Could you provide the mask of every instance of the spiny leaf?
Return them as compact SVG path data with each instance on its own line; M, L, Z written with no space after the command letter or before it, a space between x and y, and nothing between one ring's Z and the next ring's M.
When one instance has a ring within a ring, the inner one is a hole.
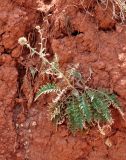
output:
M108 107L109 107L107 102L105 102L101 99L99 98L95 98L92 103L94 103L92 104L96 107L97 106L101 107L101 115L108 121L110 121L111 120L111 116L110 111Z
M55 84L54 84L49 83L45 85L40 88L38 92L37 91L35 98L35 102L42 94L46 94L52 92L56 92L58 90Z
M99 116L100 113L102 118L102 115L106 120L107 121L111 121L111 116L109 108L110 104L109 100L104 101L105 99L105 97L98 93L90 90L86 92L88 95L90 99L93 109L97 111Z
M85 95L83 95L79 97L79 106L81 109L85 117L85 120L89 123L91 120L91 112L89 107L90 107L86 99Z
M118 110L122 117L124 118L124 114L120 107L120 105L118 100L116 96L117 95L112 94L108 93L110 92L97 90L97 93L105 99L103 100L107 99L105 100L109 102L109 106L110 105L112 104L113 107Z
M119 101L118 101L116 96L113 94L109 95L108 94L108 98L115 109L117 109L123 118L124 118L124 114L120 107L120 105Z
M80 108L79 105L75 104L75 102L73 101L68 104L66 112L67 112L68 118L69 127L72 132L75 133L76 131L81 129L82 131L83 127L84 117Z
M58 105L53 105L55 106L51 105L50 105L49 109L50 111L50 115L51 121L55 122L56 124L61 114L60 110L60 106Z
M54 104L58 103L61 99L63 96L67 91L69 87L65 87L64 89L59 92L59 94L57 94L57 96L53 101Z
M98 121L102 122L106 122L106 120L104 116L94 110L92 119L93 119L94 122L98 122Z

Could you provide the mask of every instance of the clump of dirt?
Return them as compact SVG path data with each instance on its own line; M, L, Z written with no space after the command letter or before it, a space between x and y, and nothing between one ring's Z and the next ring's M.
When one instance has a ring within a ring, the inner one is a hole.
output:
M96 88L106 88L118 95L124 111L125 113L126 97L126 43L125 45L126 37L125 26L118 23L112 17L112 13L109 8L104 10L95 2L76 0L66 0L30 1L18 0L14 1L6 0L0 4L0 60L0 114L0 132L1 136L0 151L0 156L1 160L8 159L25 160L23 159L36 160L89 160L110 160L125 160L125 152L126 138L125 134L126 130L126 124L125 122L116 111L113 111L115 122L110 131L105 137L102 137L94 127L89 131L85 131L74 136L70 134L65 125L63 125L56 130L56 127L48 120L48 109L47 105L48 97L41 97L37 102L33 102L34 95L38 88L46 81L40 73L41 63L38 57L34 56L33 57L29 56L29 51L25 48L20 47L17 42L20 36L26 36L33 47L37 47L39 42L38 34L34 28L36 25L40 25L43 29L47 50L51 57L56 52L60 58L60 64L63 69L72 64L80 64L81 71L84 75L85 79L89 76L89 69L92 68L93 74L90 85ZM31 73L31 67L36 71L34 77Z

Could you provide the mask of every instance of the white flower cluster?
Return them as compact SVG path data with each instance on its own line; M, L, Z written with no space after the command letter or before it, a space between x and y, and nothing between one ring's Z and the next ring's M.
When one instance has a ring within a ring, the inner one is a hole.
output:
M26 45L28 42L26 38L24 37L22 37L18 39L18 43L22 46Z

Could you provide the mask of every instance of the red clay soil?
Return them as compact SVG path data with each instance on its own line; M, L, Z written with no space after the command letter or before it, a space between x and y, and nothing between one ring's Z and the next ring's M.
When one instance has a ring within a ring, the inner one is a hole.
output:
M23 0L4 0L0 5L0 160L126 160L126 123L116 111L113 111L115 122L110 131L106 136L101 136L97 129L93 127L90 131L79 133L74 136L68 131L65 125L60 126L57 130L55 126L49 121L47 111L48 110L47 103L50 98L42 97L35 103L33 100L34 95L37 90L44 81L41 75L38 72L33 79L30 73L30 67L35 67L40 68L40 61L38 57L30 57L28 49L20 47L17 42L19 37L26 36L33 47L37 46L38 40L38 35L34 27L39 24L44 30L44 36L47 40L47 50L50 54L57 53L60 58L60 63L63 69L65 69L67 65L79 63L82 72L86 79L89 75L89 68L91 67L93 71L93 76L90 84L94 87L108 88L113 92L117 94L125 113L126 107L126 26L118 23L112 19L112 14L110 8L103 10L97 3L93 2L78 0L45 0L41 1Z

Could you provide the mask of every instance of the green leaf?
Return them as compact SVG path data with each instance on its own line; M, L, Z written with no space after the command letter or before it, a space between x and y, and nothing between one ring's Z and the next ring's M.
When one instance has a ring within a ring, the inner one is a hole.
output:
M68 114L69 127L72 132L73 133L74 133L79 130L82 130L83 128L84 117L80 108L78 104L74 104L76 103L73 101L69 103L66 110L67 116Z
M111 103L113 107L118 110L122 117L124 118L124 114L120 107L120 104L115 94L110 94L109 92L105 91L103 91L97 90L97 92L100 96L104 97L104 101L106 98L106 100L109 104L110 107Z
M55 84L51 84L49 83L45 85L40 88L38 92L37 92L35 96L35 100L33 101L36 101L42 94L46 94L52 92L56 92L58 90Z
M85 92L88 94L88 95L90 99L91 105L92 103L93 110L96 110L93 112L97 112L98 113L94 115L101 115L101 117L105 117L102 119L106 118L104 119L109 122L110 120L111 122L111 117L110 108L109 110L110 103L108 99L104 99L107 98L99 92L96 92L94 91L89 90Z
M108 121L112 120L111 119L110 109L107 107L109 107L107 102L105 102L101 99L100 98L96 98L93 100L93 104L95 107L98 106L101 108L101 113L104 118Z
M83 113L86 121L89 123L91 120L91 112L89 107L90 107L86 99L85 95L79 97L79 103L80 101L79 106Z
M114 108L118 110L122 117L124 118L124 114L120 107L120 104L116 96L117 95L112 94L111 95L107 95L108 100L110 100L110 102L113 106Z

